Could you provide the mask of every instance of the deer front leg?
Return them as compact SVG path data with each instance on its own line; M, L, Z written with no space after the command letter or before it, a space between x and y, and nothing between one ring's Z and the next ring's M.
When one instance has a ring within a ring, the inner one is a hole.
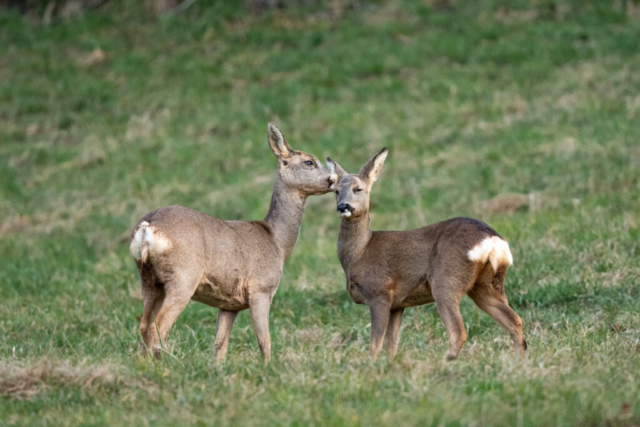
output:
M372 360L376 360L382 348L383 340L388 323L390 314L390 308L388 303L379 301L375 301L368 307L370 308L371 324L370 353Z
M214 343L216 360L220 362L225 358L227 351L229 340L231 330L238 313L237 311L231 311L219 309L215 342L215 345Z
M402 321L403 313L405 308L400 308L391 311L385 336L385 346L387 351L388 359L391 360L394 358L397 350L399 338L399 332Z
M250 311L254 328L261 353L264 359L265 364L269 363L271 356L271 346L269 328L269 314L271 299L269 295L263 294L259 294L250 299Z

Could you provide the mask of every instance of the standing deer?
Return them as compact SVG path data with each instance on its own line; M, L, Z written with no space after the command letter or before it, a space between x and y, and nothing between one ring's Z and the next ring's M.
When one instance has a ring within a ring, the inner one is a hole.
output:
M226 355L231 328L239 311L249 308L260 349L265 362L269 361L271 353L269 326L269 309L283 272L283 265L291 253L298 238L307 196L325 194L333 188L334 178L314 155L292 149L276 126L271 122L268 127L268 142L278 161L278 171L268 214L263 221L226 221L214 218L204 213L180 206L171 206L158 209L141 218L132 231L130 249L140 273L144 306L140 329L146 348L142 351L152 350L155 356L159 357L171 327L191 299L219 309L215 345L216 359L221 362Z
M369 202L372 185L379 175L388 151L384 148L363 166L358 174L348 174L337 164L327 157L327 165L337 176L335 190L338 213L342 216L337 246L338 256L346 276L346 287L355 303L368 305L371 318L370 354L375 361L382 348L383 337L389 359L395 357L404 308L435 302L449 337L448 360L456 359L467 337L459 307L463 294L468 294L478 307L486 312L510 333L516 350L523 358L527 345L523 335L521 318L509 307L504 290L504 280L507 269L512 263L512 256L507 242L485 223L469 218L455 218L410 231L370 231Z

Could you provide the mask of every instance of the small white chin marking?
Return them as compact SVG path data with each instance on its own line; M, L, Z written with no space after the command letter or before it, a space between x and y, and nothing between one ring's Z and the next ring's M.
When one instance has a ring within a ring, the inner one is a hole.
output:
M329 188L331 190L335 190L335 184L331 184Z
M340 213L340 216L343 217L349 217L351 216L351 212L349 211L344 212Z

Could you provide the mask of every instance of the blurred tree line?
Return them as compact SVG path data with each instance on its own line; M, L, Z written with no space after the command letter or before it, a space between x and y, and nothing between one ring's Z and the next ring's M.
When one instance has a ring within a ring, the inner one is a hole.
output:
M38 13L67 18L87 10L98 9L109 3L137 3L143 10L156 15L163 14L171 11L180 12L187 9L191 5L201 0L135 0L131 1L123 0L0 0L0 8L7 9L16 9L23 13ZM206 3L213 8L224 4L224 9L234 9L243 10L248 13L260 13L270 9L283 9L293 6L304 6L333 3L358 3L351 1L335 0L331 1L319 0L203 0L202 3Z
M57 20L67 20L80 16L88 11L105 9L109 12L124 12L124 15L154 17L165 15L182 13L188 10L196 14L207 11L209 16L213 16L224 21L239 19L248 15L259 15L265 12L281 10L297 10L303 13L324 12L333 19L341 16L346 12L356 9L375 9L391 1L384 0L0 0L0 10L12 9L30 17L32 21L48 24ZM587 8L594 9L602 13L623 13L630 17L640 18L640 0L392 0L393 6L401 8L403 4L419 3L438 12L445 13L473 4L475 9L498 11L503 14L518 10L534 12L537 17L544 19L560 20L569 13L579 13Z

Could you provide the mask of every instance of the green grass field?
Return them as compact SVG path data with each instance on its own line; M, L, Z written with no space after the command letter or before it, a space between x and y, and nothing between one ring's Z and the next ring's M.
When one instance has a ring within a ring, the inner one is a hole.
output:
M99 11L45 25L15 12L0 11L0 425L387 425L640 426L640 215L640 4L632 2L530 1L334 2L288 7L253 16L242 2L198 2L180 15L152 18L134 3L113 1ZM128 250L130 229L142 215L161 206L180 204L226 219L262 219L267 212L276 163L266 139L267 123L275 120L293 147L323 157L330 155L352 173L383 145L391 151L372 195L373 229L411 229L458 215L483 219L509 240L515 260L504 285L512 306L522 318L530 351L524 363L513 355L507 333L465 297L461 309L469 337L458 360L445 363L447 335L434 306L415 307L406 312L397 359L369 361L369 313L351 301L336 253L339 219L332 194L309 199L298 244L288 262L271 310L273 363L263 367L248 312L241 313L233 330L226 362L217 366L212 359L217 310L194 302L186 308L170 333L170 355L159 361L139 358L139 317L142 312L138 274Z

